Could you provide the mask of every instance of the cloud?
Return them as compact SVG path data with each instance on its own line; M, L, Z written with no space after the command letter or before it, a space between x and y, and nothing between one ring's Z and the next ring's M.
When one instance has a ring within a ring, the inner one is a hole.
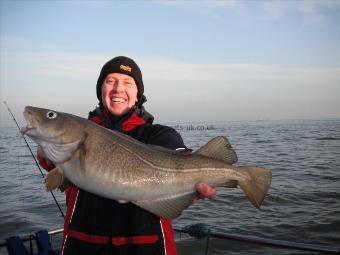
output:
M321 0L317 1L309 0L292 1L294 0L280 1L260 1L254 2L250 1L218 0L214 0L212 1L156 1L154 2L166 6L187 9L193 9L205 14L209 17L217 19L222 19L226 10L238 16L242 19L250 20L255 19L269 20L282 19L296 15L301 18L303 26L326 26L330 21L329 13L334 12L340 12L340 1L328 0Z
M298 9L302 16L304 21L304 25L316 25L320 26L329 24L328 23L328 14L331 12L338 12L339 14L340 8L340 2L338 1L327 0L319 1L310 1L304 0L306 1L298 2Z
M153 1L154 3L162 5L180 8L201 8L203 7L213 9L226 9L233 8L239 5L240 1L232 0L220 0L200 1L180 1L164 0L160 0L158 1Z
M161 0L159 1L154 1L154 3L170 7L184 9L190 9L207 16L213 19L221 20L223 17L223 13L221 13L221 11L228 10L237 11L242 8L243 3L241 1L233 0L221 0L199 1L177 1L165 0Z
M286 67L267 64L255 63L232 63L212 62L203 64L186 61L163 59L152 59L139 56L130 56L136 59L143 72L144 79L150 80L188 82L218 82L241 81L277 81L300 80L340 80L340 67L317 68L295 67ZM107 54L70 53L66 52L52 53L43 53L28 52L24 53L5 53L1 55L2 67L2 74L5 78L16 75L18 69L35 76L38 81L38 77L56 77L89 79L94 80L99 74L100 68L108 59Z
M89 0L82 1L76 0L70 0L66 1L58 1L57 4L64 7L73 7L75 6L79 8L79 7L100 8L110 6L111 6L115 3L111 0Z
M338 109L338 96L340 77L340 67L324 68L286 67L257 63L227 63L215 62L197 63L168 59L157 59L131 55L141 67L149 99L148 107L159 116L163 116L164 120L195 119L217 119L224 115L226 119L244 119L257 118L257 114L270 118L274 115L267 109L276 109L275 116L292 116L287 113L287 106L292 114L304 104L306 115L302 110L299 114L313 117L313 113L319 109L323 109L324 114L319 116L339 116L332 112ZM30 52L12 53L8 52L1 55L1 92L2 100L9 100L17 116L21 116L23 105L34 105L73 113L82 116L86 116L90 108L94 107L97 102L95 95L95 83L102 66L108 59L108 55L63 52L55 53L40 53ZM1 125L11 125L11 120L6 112L1 115L6 116ZM213 115L209 109L216 109ZM230 109L228 116L224 109ZM232 109L244 109L235 112ZM193 86L198 88L192 91Z
M264 12L264 18L273 19L281 19L289 17L291 15L297 15L301 17L304 26L325 26L329 23L330 18L329 14L333 12L340 12L340 1L326 0L318 1L302 0L300 1L266 1L261 3L260 7Z
M199 82L218 82L241 81L271 81L306 80L324 79L327 80L340 80L340 67L324 68L287 67L275 66L273 65L254 63L247 64L243 63L210 63L200 64L188 62L171 60L142 60L141 61L144 72L144 77L153 80L157 80Z

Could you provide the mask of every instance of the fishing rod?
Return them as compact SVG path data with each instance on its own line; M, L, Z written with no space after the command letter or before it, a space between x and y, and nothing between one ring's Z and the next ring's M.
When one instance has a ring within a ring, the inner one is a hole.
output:
M198 224L190 225L183 228L182 229L174 227L173 229L181 233L185 233L197 238L203 238L207 237L208 238L212 237L226 239L231 239L239 241L256 243L293 249L318 252L324 252L330 254L340 254L340 247L331 247L323 245L316 245L312 244L300 243L289 241L278 240L267 238L256 237L252 236L236 234L227 233L219 231L212 231L209 226L205 224L200 223Z
M39 170L42 176L42 178L45 178L45 176L43 172L32 151L27 141L22 133L21 133L19 125L15 118L6 101L4 101L2 102L6 105L7 109L12 117L22 136L29 150L31 155L35 162L35 163ZM51 190L50 192L61 214L64 219L65 217L65 216L54 194Z

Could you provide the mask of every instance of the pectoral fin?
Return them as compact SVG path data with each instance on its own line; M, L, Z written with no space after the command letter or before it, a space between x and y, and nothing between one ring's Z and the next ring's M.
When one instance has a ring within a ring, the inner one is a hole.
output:
M49 191L53 190L62 186L64 181L64 176L62 170L61 170L57 167L53 169L47 174L47 175L45 179L45 184L47 191Z
M191 192L186 194L174 197L169 198L150 201L148 200L133 202L133 203L154 214L169 220L173 219L179 216L183 210L192 204L195 196L195 192Z

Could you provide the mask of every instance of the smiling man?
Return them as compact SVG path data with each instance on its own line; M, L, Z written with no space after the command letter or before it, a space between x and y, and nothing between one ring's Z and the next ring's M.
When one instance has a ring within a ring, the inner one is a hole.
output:
M127 113L137 102L137 91L138 93L137 87L133 78L125 74L115 73L111 73L106 77L102 86L102 95L104 107L111 113L117 116Z
M171 222L161 218L131 203L123 203L98 196L80 189L72 184L65 189L67 208L64 230L64 239L61 254L103 255L110 254L149 254L162 254L173 255L177 254ZM146 100L144 93L144 88L141 71L137 65L132 59L120 56L108 61L103 67L98 78L96 90L99 102L99 106L88 115L90 120L104 127L122 132L144 143L160 146L173 150L186 148L179 133L172 128L163 125L153 124L153 116L144 109L143 104ZM196 187L198 192L198 198L211 198L215 196L215 190L203 183L199 183ZM41 152L38 155L39 162L45 169L50 170L54 168Z

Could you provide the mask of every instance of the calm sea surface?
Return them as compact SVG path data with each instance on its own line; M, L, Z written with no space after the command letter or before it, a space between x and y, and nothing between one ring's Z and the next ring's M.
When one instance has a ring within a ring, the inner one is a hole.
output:
M171 123L182 135L187 146L196 149L214 137L220 135L227 136L238 155L239 160L238 165L256 165L271 169L273 174L272 184L269 193L260 210L253 208L240 189L227 189L219 188L217 198L213 200L200 201L186 210L178 219L174 220L174 225L179 228L196 223L207 223L213 231L217 230L232 233L314 244L321 244L340 247L340 120L285 120L280 121L217 122L213 123ZM22 235L32 233L41 229L54 229L63 227L63 220L50 194L44 190L43 180L21 136L16 128L1 128L0 153L0 240L4 239L12 235ZM310 254L312 253L220 239L210 239L210 254ZM178 242L180 254L204 254L205 240L195 240L185 237ZM61 206L65 209L65 199L62 193L54 192ZM35 153L36 145L28 139ZM6 254L5 250L1 249L0 254Z

